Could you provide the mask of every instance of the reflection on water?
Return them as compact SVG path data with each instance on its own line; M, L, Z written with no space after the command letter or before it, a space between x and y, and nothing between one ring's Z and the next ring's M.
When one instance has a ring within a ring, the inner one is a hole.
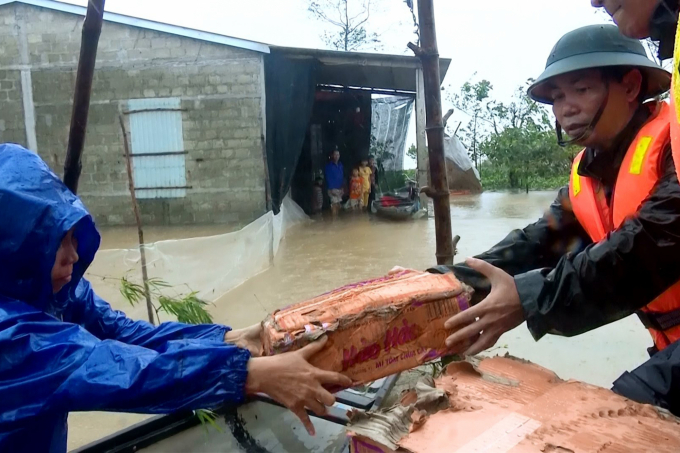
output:
M435 264L435 228L433 219L398 222L382 220L363 214L355 215L349 214L335 221L322 220L295 227L285 238L271 268L253 278L216 301L211 311L216 322L240 328L258 322L275 309L312 297L347 283L382 275L396 265L418 269L426 269ZM530 359L556 370L563 378L574 377L599 385L609 385L623 370L632 368L645 358L646 334L635 320L629 319L575 339L549 337L536 344L523 326L501 338L500 343L506 343L513 354ZM556 192L532 192L528 194L489 193L453 197L451 202L453 233L461 236L457 260L485 251L515 228L522 228L540 217L556 196ZM121 428L126 414L72 414L69 442L71 448L90 442ZM145 236L151 240L192 237L228 232L222 226L145 228ZM103 241L107 248L135 246L137 229L131 228L102 231ZM556 355L556 351L572 349L576 354ZM611 359L608 366L601 366Z

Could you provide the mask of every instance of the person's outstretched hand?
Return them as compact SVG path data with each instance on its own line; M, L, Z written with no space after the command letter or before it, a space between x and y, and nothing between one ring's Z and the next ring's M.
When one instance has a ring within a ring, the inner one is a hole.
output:
M446 345L450 352L455 354L474 355L493 346L502 334L520 325L525 320L519 297L513 277L502 270L484 261L473 258L468 258L465 263L488 278L491 284L491 290L487 297L476 305L455 315L446 321L444 328L455 331L446 340Z
M248 375L246 383L246 394L265 393L292 411L300 419L310 435L314 435L315 431L312 423L305 409L309 409L317 415L321 416L325 414L328 406L332 406L335 402L335 397L323 387L346 388L352 386L352 380L344 375L334 372L321 370L311 365L308 361L313 355L322 350L328 337L323 338L296 351L273 356L252 358L248 365Z
M262 324L258 323L249 327L241 329L232 330L226 333L223 340L227 343L231 343L241 348L249 350L252 357L258 357L262 355L263 346L261 340Z

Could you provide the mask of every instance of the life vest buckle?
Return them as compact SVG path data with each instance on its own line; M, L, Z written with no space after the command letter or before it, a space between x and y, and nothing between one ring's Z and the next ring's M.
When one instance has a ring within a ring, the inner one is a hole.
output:
M680 325L680 308L679 308L666 312L661 312L637 311L636 313L645 328L660 331L664 331Z

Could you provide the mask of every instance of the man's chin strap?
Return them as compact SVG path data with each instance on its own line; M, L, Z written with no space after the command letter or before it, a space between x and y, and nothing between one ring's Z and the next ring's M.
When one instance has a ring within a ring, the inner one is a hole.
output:
M607 81L605 83L606 94L597 112L584 130L579 136L566 140L563 139L562 128L558 120L555 121L555 127L557 138L557 142L559 146L564 147L571 145L586 139L590 136L596 127L604 112L608 103L609 93L609 85Z

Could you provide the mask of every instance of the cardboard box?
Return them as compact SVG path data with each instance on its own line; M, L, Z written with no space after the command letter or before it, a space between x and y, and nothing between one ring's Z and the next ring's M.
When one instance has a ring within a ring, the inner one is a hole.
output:
M265 356L301 348L323 335L328 334L328 345L312 359L311 363L319 368L340 372L350 377L357 383L366 383L419 365L444 355L447 333L443 326L448 318L468 307L472 290L458 281L452 274L441 275L397 268L385 277L349 285L312 299L275 312L264 321L262 338Z
M639 453L643 452L680 453L680 420L663 410L630 401L606 389L575 381L562 381L552 372L531 363L507 357L484 359L480 363L460 362L449 365L445 375L433 382L434 386L420 382L403 396L398 405L372 413L353 412L348 429L351 453L392 453L399 452L422 453L440 452L463 453L483 452L524 453Z

